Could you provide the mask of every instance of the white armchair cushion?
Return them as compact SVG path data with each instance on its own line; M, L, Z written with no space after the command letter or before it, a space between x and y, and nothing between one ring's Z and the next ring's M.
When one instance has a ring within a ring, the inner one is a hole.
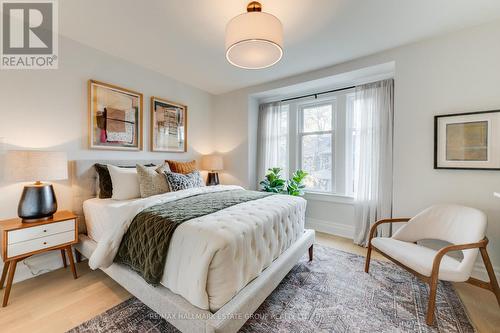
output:
M446 204L432 206L426 209L415 216L394 233L393 238L401 241L412 242L427 239L436 239L448 242L454 244L462 244L473 243L481 241L485 236L487 221L486 215L482 212L476 209L458 205Z
M398 240L393 238L377 237L372 239L371 244L380 251L386 254L404 265L425 276L431 277L433 261L437 251L416 244ZM439 272L439 279L447 281L460 282L468 280L472 267L467 267L470 265L465 265L461 262L445 254L441 261ZM467 251L475 251L477 256L477 249Z

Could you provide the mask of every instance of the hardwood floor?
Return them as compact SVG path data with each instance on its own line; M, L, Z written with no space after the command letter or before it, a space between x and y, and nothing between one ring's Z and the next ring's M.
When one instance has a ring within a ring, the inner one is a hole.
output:
M68 268L63 268L13 285L8 306L0 309L0 332L64 332L118 304L130 297L129 293L101 271L91 271L86 262L77 263L78 279L74 280Z
M9 305L5 308L0 308L0 332L64 332L118 304L132 296L128 292L100 271L91 271L85 261L77 265L79 279L73 280L68 268L55 271L15 284L12 289ZM480 333L500 332L500 310L492 293L463 283L456 283L455 287L466 307L472 321ZM317 233L317 243L361 255L366 255L366 249L353 245L352 240L320 233ZM386 260L377 253L373 253L373 259Z

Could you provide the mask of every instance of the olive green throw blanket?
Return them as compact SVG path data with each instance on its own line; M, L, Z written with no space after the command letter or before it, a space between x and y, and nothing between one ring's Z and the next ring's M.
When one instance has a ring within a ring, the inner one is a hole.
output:
M177 226L189 220L216 212L234 205L263 198L272 194L271 193L241 190L229 190L227 191L205 193L160 204L147 208L136 215L122 240L117 254L114 260L119 263L125 264L137 272L150 284L158 285L162 277L171 238Z

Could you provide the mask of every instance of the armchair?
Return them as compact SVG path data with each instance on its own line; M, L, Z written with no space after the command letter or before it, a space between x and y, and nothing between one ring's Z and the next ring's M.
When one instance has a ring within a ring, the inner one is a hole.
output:
M487 223L486 217L481 211L467 207L455 205L436 205L425 210L412 218L383 219L373 225L370 231L368 249L364 271L368 274L372 249L376 250L384 256L415 275L423 281L429 284L430 289L426 321L428 325L433 325L438 280L458 282L466 282L493 292L500 307L500 289L490 260L486 249L488 242L485 233ZM488 274L490 283L473 278L471 274L478 252L480 252ZM396 222L407 222L391 237L374 237L378 226L384 223L393 223ZM417 244L417 241L435 239L445 241L452 244L444 247L437 251ZM447 255L451 251L462 251L464 258L460 261Z

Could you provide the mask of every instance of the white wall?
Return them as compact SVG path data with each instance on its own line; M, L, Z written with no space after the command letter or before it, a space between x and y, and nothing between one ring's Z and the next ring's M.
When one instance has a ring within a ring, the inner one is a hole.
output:
M405 46L324 69L222 95L215 98L215 149L225 153L228 166L222 180L226 182L236 181L251 188L257 182L253 177L252 163L248 163L248 154L254 150L255 140L248 141L256 127L248 128L249 120L258 109L249 107L248 98L257 93L393 61L396 67L395 75L394 192L394 216L411 216L431 204L451 202L477 207L488 215L489 223L487 234L490 239L489 252L498 271L500 264L500 201L492 196L492 192L500 189L500 173L496 171L481 171L433 170L433 116L439 114L500 109L500 20L488 24ZM310 200L307 214L309 222L333 225L332 230L340 226L334 224L343 223L347 229L352 223L352 205Z
M0 166L6 150L13 149L39 148L66 151L70 160L83 159L161 159L165 158L180 159L198 158L200 154L211 153L213 141L211 126L212 112L212 95L149 70L140 67L65 38L61 38L59 46L59 70L0 71ZM143 130L144 150L140 152L125 152L89 150L87 146L87 79L96 79L144 93L144 126ZM149 153L150 96L154 95L188 105L188 152L180 154ZM3 179L3 170L0 170L0 220L17 216L17 205L23 184L7 184ZM71 192L68 181L55 183L55 188L60 209L72 209ZM34 273L59 267L62 263L42 256L42 258L32 258L25 261ZM20 265L16 274L17 280L30 275L26 265ZM52 254L53 259L58 258L56 254Z

